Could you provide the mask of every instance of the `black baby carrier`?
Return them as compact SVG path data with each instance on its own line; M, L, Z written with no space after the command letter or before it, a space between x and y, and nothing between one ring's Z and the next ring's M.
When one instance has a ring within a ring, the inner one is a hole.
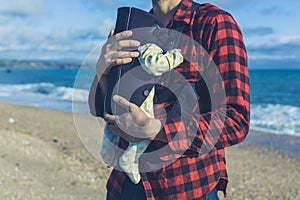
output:
M167 72L162 79L162 77L157 77L149 74L141 68L138 59L134 58L131 63L126 64L113 67L110 71L108 77L106 90L101 89L98 83L102 77L95 77L90 91L89 102L90 110L93 115L103 117L103 113L116 114L120 114L127 111L113 102L112 97L117 94L127 99L138 106L140 106L148 95L153 86L161 80L167 78ZM161 21L155 16L150 13L134 7L122 7L118 9L116 25L115 26L115 34L127 30L133 30L133 34L130 39L138 40L142 45L148 43L154 43L160 46L165 51L172 49L176 46L174 39L170 40L161 41L157 39L163 32L160 31L165 28L165 27ZM198 8L199 4L193 2L192 12ZM180 27L175 31L182 32L182 27ZM136 51L136 49L127 49L127 51Z

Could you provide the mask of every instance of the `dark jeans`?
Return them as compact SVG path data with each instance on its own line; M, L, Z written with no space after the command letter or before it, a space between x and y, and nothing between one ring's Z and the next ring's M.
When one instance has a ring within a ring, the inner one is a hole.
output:
M123 192L120 198L120 200L142 200L146 199L145 191L143 186L141 182L140 182L137 184L132 183L128 178L126 178L123 188ZM202 199L204 200L219 200L217 193L217 189L215 188L207 195ZM112 200L112 199L108 194L106 200Z

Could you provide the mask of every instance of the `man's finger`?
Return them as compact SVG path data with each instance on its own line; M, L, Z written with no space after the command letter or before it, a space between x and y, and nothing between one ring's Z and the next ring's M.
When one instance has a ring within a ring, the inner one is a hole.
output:
M135 51L132 52L128 51L114 51L116 52L112 52L110 55L110 56L112 59L125 58L135 58L139 56L139 52Z
M121 58L127 58L128 57L135 58L139 56L139 52L135 51L134 52L120 51L122 52L118 52L118 57Z
M128 30L126 31L124 31L116 34L115 37L115 38L117 41L128 38L128 37L132 36L133 32L132 34L132 31Z
M114 35L115 30L113 29L111 29L108 37L110 37Z
M125 98L118 95L114 95L113 98L113 99L116 103L124 108L126 108L128 111L131 103L126 99Z
M106 121L111 123L115 123L117 117L115 115L105 114L105 116L104 116Z
M132 58L125 58L121 59L116 59L112 62L114 67L115 66L116 66L124 64L131 63L132 62Z
M139 110L139 107L133 103L130 102L126 99L125 98L118 95L114 95L113 100L118 104L127 110L127 111L132 112L137 110L138 108Z
M116 41L118 40L113 40L110 44L110 46L113 50L118 51L119 51L126 48L126 50L130 50L128 51L134 50L134 48L136 48L140 46L140 42L136 40L122 40Z
M122 48L131 47L139 47L141 45L139 41L135 40L121 40L117 42L117 46L122 49Z

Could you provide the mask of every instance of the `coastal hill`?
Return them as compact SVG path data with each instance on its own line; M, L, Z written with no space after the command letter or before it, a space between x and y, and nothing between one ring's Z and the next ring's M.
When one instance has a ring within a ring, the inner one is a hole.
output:
M24 68L39 69L78 69L80 66L79 62L59 61L46 61L36 60L38 61L30 60L0 60L0 69L20 69Z

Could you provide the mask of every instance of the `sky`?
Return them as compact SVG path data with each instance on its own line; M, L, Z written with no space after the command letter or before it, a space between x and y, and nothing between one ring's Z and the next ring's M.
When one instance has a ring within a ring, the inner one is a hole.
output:
M133 0L129 1L121 0L0 0L0 59L35 60L47 60L82 61L89 53L96 46L105 42L110 29L114 27L118 7L127 6L133 6L149 11L152 5L150 0ZM250 67L255 68L300 68L300 28L298 20L300 20L300 14L297 10L300 6L300 1L292 0L285 2L278 0L209 0L205 1L199 0L195 0L200 3L211 3L231 13L242 29L248 53Z

